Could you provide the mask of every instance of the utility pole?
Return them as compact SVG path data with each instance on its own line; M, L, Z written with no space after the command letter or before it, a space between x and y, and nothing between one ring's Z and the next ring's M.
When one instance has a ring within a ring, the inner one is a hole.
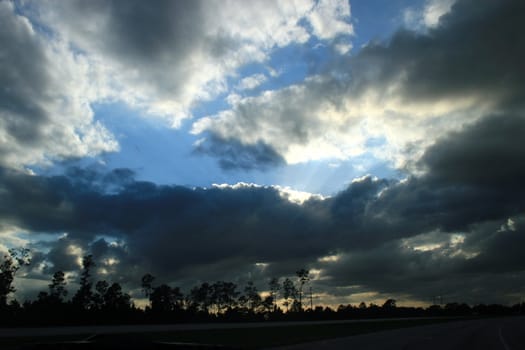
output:
M310 285L310 297L311 311L313 311L313 297L312 288Z

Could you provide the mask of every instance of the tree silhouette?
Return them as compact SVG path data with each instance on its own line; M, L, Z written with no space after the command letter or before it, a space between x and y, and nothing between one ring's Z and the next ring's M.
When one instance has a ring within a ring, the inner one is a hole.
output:
M153 286L152 285L155 278L154 276L148 273L144 275L141 280L141 284L142 290L146 297L149 297L153 290Z
M249 308L252 313L255 313L257 309L261 306L262 302L262 298L259 294L257 289L253 282L254 281L249 281L245 287L244 290L245 295L247 303Z
M48 286L48 292L43 291L39 292L37 297L37 301L33 303L33 306L37 308L41 312L55 312L55 314L48 316L52 319L56 319L60 318L63 310L64 312L65 306L64 299L67 294L65 276L62 271L56 271L53 275L51 283Z
M56 271L53 275L52 281L49 285L49 296L58 303L62 303L69 292L66 289L67 282L66 281L64 272L60 271Z
M4 307L7 306L7 298L9 294L15 291L15 289L12 285L16 271L18 270L11 256L9 255L4 256L4 260L0 266L0 306Z
M183 296L178 287L172 289L169 285L163 284L153 289L150 298L152 311L157 312L165 313L173 311L178 310L182 307Z
M240 293L236 291L237 285L231 282L217 281L212 286L212 302L216 305L216 309L217 313L221 313L223 310L233 308L236 302L236 299Z
M395 309L396 307L396 300L394 299L387 299L382 306L383 309Z
M192 306L196 309L204 312L209 314L209 309L213 302L213 291L212 286L205 282L200 285L200 286L192 288L190 292L190 298Z
M98 281L95 285L95 289L96 293L93 295L93 299L94 307L97 309L101 310L105 308L105 306L104 297L109 287L109 283L104 280L100 280L102 281Z
M278 294L281 289L280 283L278 278L272 278L269 283L270 295L272 299L273 305L273 311L276 311L277 307L277 302Z
M29 265L31 260L30 253L29 249L23 248L19 249L10 249L4 257L3 261L0 265L0 307L7 307L7 299L9 294L15 292L16 290L13 285L14 278L17 271L24 265Z
M290 302L290 300L296 300L298 292L293 282L288 278L286 278L283 282L282 290L283 292L284 304L286 308L287 312L289 310Z
M261 305L266 312L275 312L276 308L275 307L275 303L274 298L272 295L268 295L262 300Z
M116 312L123 311L129 309L131 305L131 298L129 294L123 292L121 287L119 283L114 283L107 288L103 297L104 305L104 309L109 311Z
M310 281L309 272L310 271L305 269L301 269L296 272L296 276L298 277L299 281L299 310L303 310L302 306L303 290L304 284Z
M243 294L240 298L236 283L219 281L212 284L204 283L191 289L186 298L179 288L164 284L153 286L154 277L149 274L143 275L141 287L149 299L151 307L144 310L134 308L129 294L125 293L119 283L109 283L104 280L98 281L92 292L91 270L95 266L92 256L88 255L83 258L80 276L80 287L69 304L63 301L67 295L65 273L56 270L47 291L39 292L36 302L27 300L21 305L15 299L7 306L7 296L14 291L13 280L20 267L30 262L29 250L17 250L9 253L0 264L0 291L2 295L0 311L9 317L0 318L0 324L7 325L36 324L47 325L70 323L75 324L96 323L151 322L171 322L175 320L210 321L218 320L239 321L269 319L316 320L357 318L433 316L506 315L525 313L525 303L517 304L511 307L500 305L478 305L471 307L467 304L449 303L444 306L434 305L424 309L420 307L397 307L395 299L388 299L380 306L374 304L340 305L336 311L319 306L309 312L303 312L302 304L304 285L310 280L308 270L303 269L296 272L299 280L294 283L290 278L286 278L281 285L278 278L274 278L269 281L270 294L262 298L253 281L249 281L243 289ZM278 293L284 300L286 314L276 307Z
M93 300L92 284L91 277L91 270L95 265L92 255L84 256L82 263L83 269L81 275L80 283L80 287L72 299L73 304L78 308L83 310L87 310L91 308Z
M113 315L117 315L121 312L127 310L131 307L131 298L129 294L123 292L119 283L114 283L110 285L106 280L100 280L95 285L95 289L96 293L92 295L92 307L97 310L112 314Z

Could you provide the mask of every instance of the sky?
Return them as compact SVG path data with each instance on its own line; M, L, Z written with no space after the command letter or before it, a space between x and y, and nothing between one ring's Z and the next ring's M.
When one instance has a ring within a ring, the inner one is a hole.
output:
M423 305L442 295L445 301L510 304L523 301L525 290L525 185L525 148L522 141L525 131L525 3L518 0L435 0L153 1L21 1L0 0L0 252L16 246L32 249L32 264L19 272L16 282L18 298L34 298L57 270L65 271L71 288L77 285L82 255L94 255L97 278L121 283L139 301L141 276L147 273L184 290L204 281L229 280L241 285L251 280L264 292L271 277L293 277L300 268L310 269L316 303L330 305L398 299L398 304Z

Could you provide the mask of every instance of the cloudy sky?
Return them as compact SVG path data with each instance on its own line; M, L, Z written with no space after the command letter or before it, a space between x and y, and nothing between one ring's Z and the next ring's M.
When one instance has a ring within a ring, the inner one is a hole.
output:
M440 294L448 301L516 303L523 299L525 291L525 146L525 2L518 0L453 0L141 1L0 1L0 250L23 246L33 250L33 264L18 275L18 297L32 297L47 285L54 270L65 270L73 287L82 255L94 254L98 278L121 282L137 299L140 276L149 271L160 281L187 288L203 281L230 280L242 284L253 279L262 291L270 277L290 277L300 268L310 269L316 302L328 304L379 301L392 297L402 304L427 303Z

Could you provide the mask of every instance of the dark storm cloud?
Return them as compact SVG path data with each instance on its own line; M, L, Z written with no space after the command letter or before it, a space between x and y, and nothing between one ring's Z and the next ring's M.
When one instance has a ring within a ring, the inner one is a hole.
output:
M362 50L352 62L356 80L381 85L401 77L405 100L413 101L415 99L435 100L465 96L480 96L491 101L510 103L523 97L525 89L525 68L522 63L525 58L525 39L520 33L525 32L525 4L518 0L493 1L489 0L459 0L452 7L450 12L440 18L439 25L423 34L407 30L398 31L389 41L388 45L372 44Z
M324 221L319 218L316 203L297 205L282 197L276 189L248 186L232 188L191 189L177 186L158 186L148 182L128 181L116 192L106 192L94 181L83 181L82 174L93 180L94 174L90 171L77 170L69 172L74 175L72 179L66 176L46 177L33 176L7 170L1 171L0 180L2 186L0 216L3 222L31 231L42 232L66 232L74 244L87 247L87 243L100 234L123 238L131 256L136 256L148 265L152 265L156 271L173 274L193 264L209 264L233 257L244 259L248 262L271 261L294 257L313 257L326 250L329 243L323 234ZM115 177L116 173L129 174L121 169L109 174L94 177L107 179ZM51 254L64 254L63 249L56 248Z
M323 263L322 267L330 279L319 282L318 288L329 290L341 285L353 285L356 292L372 290L385 295L399 295L406 298L414 297L427 302L431 301L432 297L443 296L446 302L461 301L470 303L517 302L525 286L525 261L522 254L523 240L523 216L507 221L488 221L474 225L467 231L462 231L465 235L465 242L454 240L454 234L436 231L399 241L392 241L369 249L351 252L342 255L341 260L336 263L330 262Z
M504 261L509 262L507 258L501 256L501 252L494 256L494 261L488 262L485 258L480 256L470 259L463 256L450 254L457 253L457 249L451 248L449 244L442 247L427 251L414 250L397 243L388 243L367 251L352 253L333 264L324 264L325 273L332 278L319 282L317 289L334 290L340 286L353 286L353 293L375 291L386 297L398 296L400 303L414 298L426 302L431 302L433 297L442 296L445 302L489 303L500 302L519 302L516 298L525 287L523 280L525 273L522 268L516 269L506 263L504 268L495 271L491 264L500 264ZM489 263L484 266L480 265L480 260ZM520 258L516 255L512 254L513 258ZM477 267L470 268L473 264ZM347 289L342 293L348 293Z
M495 274L500 274L504 273L515 274L524 273L525 269L525 261L522 250L525 243L525 218L523 215L511 218L505 222L498 225L498 223L487 223L478 225L464 243L465 248L479 253L473 258L467 261L462 264L462 270L466 272L477 272L482 271Z
M47 58L37 40L31 37L30 33L25 30L23 23L18 23L10 14L5 3L1 5L0 12L2 28L0 32L0 43L2 43L2 52L8 52L9 55L1 54L0 71L0 80L5 88L0 89L0 102L2 117L2 126L18 141L24 143L38 142L41 136L39 130L46 119L46 111L39 105L43 92L47 89L50 78L42 68L47 63ZM43 66L33 64L36 61L41 62ZM26 85L26 81L31 81L31 85Z
M323 200L312 198L301 205L288 202L277 189L244 185L206 189L156 185L135 180L130 170L118 169L106 174L89 169L71 168L64 176L48 177L33 176L7 170L1 171L0 216L3 222L36 232L67 232L68 236L51 245L47 260L58 267L71 268L75 262L70 245L92 252L100 260L115 258L120 264L105 267L106 273L133 284L142 273L151 272L163 279L183 281L189 285L212 276L232 279L236 276L257 276L264 279L274 276L292 275L299 267L320 268L328 279L316 282L316 288L331 293L338 287L360 285L359 291L373 290L385 294L394 293L424 300L435 294L446 294L452 298L471 295L470 301L505 300L523 285L514 283L513 274L522 275L525 265L520 251L525 208L524 185L519 179L523 171L523 150L519 146L525 124L518 114L487 117L441 139L428 149L417 165L426 172L401 182L363 178L355 181L334 197ZM323 263L318 258L338 253L343 257L337 262ZM115 236L122 244L112 245L97 235ZM257 268L254 263L270 263L266 268ZM453 243L452 235L460 235L463 240Z
M56 271L77 271L79 268L79 258L71 249L71 245L77 242L72 241L66 237L63 237L49 245L51 249L49 251L45 256L46 268L46 273L52 274Z
M520 114L489 116L441 139L428 149L418 163L427 173L417 177L413 176L402 182L388 184L378 197L374 197L380 188L366 193L365 198L358 192L353 194L351 188L339 194L332 202L340 213L337 217L348 217L343 222L351 223L347 229L351 234L344 248L339 251L343 254L340 262L323 264L326 274L332 278L325 282L331 287L343 285L359 285L386 294L392 293L405 294L428 301L432 295L446 295L454 300L464 300L471 302L508 300L524 289L525 263L521 249L523 245L523 214L525 213L524 152L520 144L525 131L525 119ZM363 197L364 204L357 207L366 211L360 213L345 203L357 202ZM359 187L368 187L364 181L359 183Z
M521 144L525 129L525 116L518 114L504 114L486 117L461 131L452 133L440 140L434 145L428 148L419 162L419 166L427 172L422 177L411 177L407 182L394 186L387 191L381 199L374 204L373 210L386 217L395 218L402 218L401 223L410 222L409 226L416 232L437 228L450 231L467 229L472 223L494 220L504 220L510 216L522 214L525 207L525 186L522 180L525 173L524 150Z
M280 166L286 164L283 158L275 149L261 141L255 144L250 144L246 145L235 139L226 140L213 135L195 147L194 151L198 154L203 154L218 158L220 167L225 170L233 170L237 169L246 170L267 170L274 167Z
M0 42L1 46L0 65L0 81L3 88L0 91L0 128L13 138L14 142L24 144L37 144L43 142L41 130L47 119L47 112L44 105L50 102L51 98L46 92L52 87L49 72L45 67L50 64L43 45L32 33L26 22L14 17L12 5L8 2L1 2L0 7ZM7 144L2 144L0 151L0 156L8 153Z
M419 162L423 168L428 168L428 177L430 181L459 185L463 184L472 185L489 190L508 190L518 196L523 194L524 187L522 179L525 178L525 162L519 159L525 159L525 147L523 147L523 135L525 135L525 113L501 113L489 116L462 131L452 133L427 150Z
M491 300L503 301L523 285L513 283L512 274L521 275L525 267L520 252L525 206L522 183L514 179L513 174L522 172L523 152L518 145L521 138L522 119L515 115L503 116L488 117L440 140L425 153L418 165L427 173L401 182L362 178L351 183L347 189L326 201L313 198L300 205L289 202L276 189L243 185L205 189L158 185L134 180L131 171L120 169L104 174L84 169L71 169L68 176L46 177L32 176L6 170L1 173L1 218L4 223L39 232L67 232L68 236L58 241L48 254L47 260L65 268L72 265L71 244L93 252L99 261L110 258L118 259L118 265L102 265L110 275L133 284L142 273L151 272L165 280L176 280L191 285L196 280L250 276L264 280L271 276L291 275L300 267L321 268L326 279L314 283L318 290L337 294L335 287L361 285L356 291L374 290L384 294L393 293L425 300L434 294L446 294L452 298L471 295L469 301ZM509 170L490 168L491 161L502 158ZM341 260L329 263L317 260L331 254L341 254ZM96 235L109 235L123 243L114 245ZM454 243L451 235L461 235L462 240ZM257 267L254 263L270 263L267 267ZM490 170L490 176L479 175Z
M420 288L425 289L427 287L420 287L419 284L440 282L445 275L451 277L453 263L448 258L431 251L423 252L407 248L396 242L389 242L365 251L357 251L344 256L336 263L327 263L323 266L331 277L330 281L324 282L333 286L348 285L363 285L372 290L384 293L403 293L410 289ZM412 283L411 287L407 287L407 283ZM446 266L439 264L445 262Z

